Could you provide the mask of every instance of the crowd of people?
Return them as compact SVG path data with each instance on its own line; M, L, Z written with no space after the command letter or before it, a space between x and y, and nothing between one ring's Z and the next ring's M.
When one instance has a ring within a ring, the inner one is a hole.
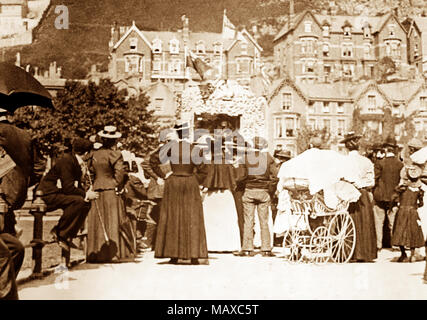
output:
M281 245L281 238L273 233L273 224L278 213L278 173L282 164L292 158L290 151L279 149L270 155L266 141L258 136L251 142L237 143L238 139L227 140L227 131L201 137L194 143L190 143L188 123L177 124L174 128L161 133L158 148L146 155L131 153L120 148L121 134L116 127L109 125L89 139L78 137L73 139L71 149L58 158L52 166L46 169L38 163L33 144L27 132L17 128L2 117L0 121L0 145L16 164L13 169L2 175L1 193L8 206L6 213L0 213L0 298L18 299L15 280L23 261L24 249L18 238L14 211L22 206L27 194L27 188L33 185L40 192L49 212L62 208L62 215L51 233L52 241L58 243L66 253L76 246L73 240L83 230L87 231L86 261L90 263L108 263L133 261L146 250L153 250L155 258L169 258L169 263L209 264L209 252L231 253L239 257L252 257L260 253L263 257L275 257L272 247ZM424 246L424 235L417 209L423 206L423 187L425 182L422 168L413 164L407 156L401 158L395 141L389 140L373 149L370 154L361 155L359 149L360 136L350 132L343 141L355 166L355 185L361 194L358 201L350 205L349 210L355 224L357 241L353 261L374 261L383 246L383 226L387 216L391 245L401 250L400 262L424 259L416 249ZM413 139L407 145L410 154L422 148L420 141ZM320 138L313 138L311 148L321 148ZM408 259L406 252L407 248L411 254Z

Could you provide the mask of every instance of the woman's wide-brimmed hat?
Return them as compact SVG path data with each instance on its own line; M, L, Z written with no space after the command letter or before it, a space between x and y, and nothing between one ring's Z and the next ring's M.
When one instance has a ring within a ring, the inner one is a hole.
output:
M349 133L345 134L344 139L341 140L340 143L345 143L352 140L357 140L361 138L361 135L359 135L354 132L347 132Z
M108 125L110 126L105 126L104 129L99 132L98 133L99 136L105 138L116 139L121 137L123 135L119 132L118 132L116 127L114 126Z

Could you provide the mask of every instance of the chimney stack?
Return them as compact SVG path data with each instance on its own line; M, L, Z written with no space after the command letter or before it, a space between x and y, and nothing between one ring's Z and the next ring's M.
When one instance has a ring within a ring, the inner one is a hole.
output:
M394 7L393 9L393 13L397 18L399 16L398 7Z
M187 45L189 41L189 20L184 14L181 19L183 23L183 37L184 45Z
M119 32L118 26L116 21L115 20L111 29L111 46L114 46L119 40L120 35Z

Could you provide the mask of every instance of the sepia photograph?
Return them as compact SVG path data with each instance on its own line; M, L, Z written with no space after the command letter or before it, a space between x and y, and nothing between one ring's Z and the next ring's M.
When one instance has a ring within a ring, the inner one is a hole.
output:
M153 308L156 318L213 318L219 315L259 316L268 309L262 301L315 300L426 300L427 294L427 2L423 0L11 0L0 1L0 300L130 300L166 302Z

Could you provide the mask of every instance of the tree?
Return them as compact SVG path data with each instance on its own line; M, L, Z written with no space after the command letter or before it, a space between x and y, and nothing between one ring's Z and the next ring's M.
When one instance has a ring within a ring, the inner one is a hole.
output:
M363 133L363 122L360 115L360 109L358 108L354 108L352 118L352 124L351 131L352 131L359 135Z
M327 128L319 129L314 129L308 125L303 117L301 120L301 126L297 133L297 140L296 138L297 146L297 152L298 154L303 152L309 148L312 137L320 137L322 141L322 148L329 149L331 141L331 136Z
M393 74L396 73L397 69L395 64L393 60L390 57L386 56L381 59L377 64L378 76L378 82L383 83L387 82L388 81L388 77Z
M139 154L147 152L153 149L157 142L156 136L158 129L153 112L147 109L149 98L143 94L136 98L127 99L125 90L119 91L110 80L101 80L99 84L92 82L85 84L78 82L67 82L63 90L59 92L54 102L55 110L42 109L38 107L32 108L22 108L15 113L15 120L18 126L27 128L34 137L38 140L39 146L43 152L52 155L60 152L67 140L79 135L88 138L103 129L104 125L115 125L122 134L121 141L125 149Z
M390 108L385 108L384 110L383 127L382 136L384 140L388 138L394 138L395 136L395 128L394 119Z

